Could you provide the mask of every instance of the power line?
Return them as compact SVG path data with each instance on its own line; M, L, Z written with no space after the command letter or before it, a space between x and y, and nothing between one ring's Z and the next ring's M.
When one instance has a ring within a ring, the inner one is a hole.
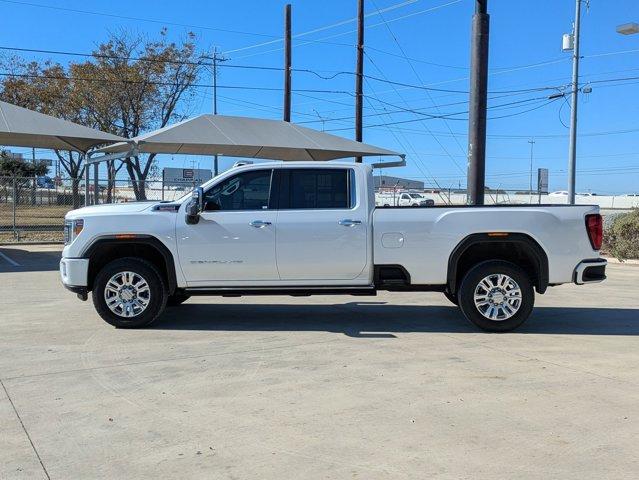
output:
M463 170L454 158L438 138L432 133L430 129L426 124L422 122L423 127L431 136L440 147L449 157L451 161L458 169ZM381 68L377 66L375 62L371 61L371 63L378 72L384 77L385 75L381 69ZM398 92L396 87L392 85L392 89L396 91L396 93L401 100L407 105L408 104L404 99L400 93ZM385 126L394 124L396 122L389 122L391 123L381 124ZM369 55L366 56L371 60ZM417 120L423 120L422 118Z
M67 81L71 82L76 81L83 81L101 83L150 84L148 85L170 86L175 85L175 82L165 82L122 79L111 79L84 77L70 77L50 75L32 74L21 74L9 72L0 72L0 76L8 77L29 78L41 78L45 79ZM239 85L217 85L217 88L226 89L248 90L269 91L282 91L282 87L258 87ZM341 94L353 95L349 91L338 90L311 89L295 89L296 92L322 93ZM191 87L200 88L212 88L213 84L192 84Z
M128 20L158 24L165 26L166 25L183 27L237 34L247 35L263 37L278 38L278 35L273 35L254 32L233 30L201 25L195 25L162 20L122 15L110 13L85 10L49 5L13 0L0 0L0 2L5 3L62 11L72 13L77 13L87 15L100 16Z
M394 18L389 20L389 22L393 22L414 16L435 11L461 2L464 0L453 0L447 3L430 7L429 8ZM313 43L320 43L323 41L353 33L358 30L349 30L347 31L321 38L317 40L308 40L304 42L296 43L294 47L304 46ZM278 51L282 50L283 47L279 47L274 49L264 51L242 56L238 58L245 58ZM364 28L373 28L384 24L382 22L373 24L369 24Z
M165 63L182 65L205 66L213 66L211 62L198 61L168 60L136 56L125 56L67 51L4 46L0 46L0 50L71 56L88 57L100 59L126 60L133 61L141 61L153 63ZM391 85L407 87L421 90L460 94L468 94L468 90L445 89L433 87L422 84L411 84L404 82L395 81L370 75L364 75L369 79ZM330 75L323 75L316 70L299 68L290 69L295 72L312 74L323 80L330 80L342 75L355 75L350 71L325 71L333 73ZM284 67L263 66L255 65L233 64L230 63L217 66L223 68L232 68L271 71L282 72ZM512 90L492 91L491 93L500 93L507 94L526 93L536 91L554 90L565 87L565 85L560 85L556 86L547 86L533 87L525 89ZM372 59L368 56L371 63Z
M298 38L330 29L340 26L355 22L357 17L347 19L337 22L293 35L292 38ZM284 39L279 37L276 39L256 44L230 50L226 52L228 54L247 50L281 42ZM389 6L384 9L385 11L389 11L397 9L417 2L419 0L407 0L400 3ZM371 13L364 16L369 17L376 14L375 13Z
M519 104L523 102L537 101L536 102L545 101L542 104L516 113L506 115L493 117L489 117L489 119L501 119L515 116L539 109L552 103L559 99L548 100L546 97L542 98L532 99L504 104L492 107L492 108L503 107L507 107ZM397 121L382 123L371 125L367 125L366 128L383 127L390 125L407 124L407 123L422 122L429 119L443 119L452 120L467 121L467 118L452 118L449 116L429 116L426 118L415 118ZM325 131L342 131L351 129L348 126L343 128L338 128L328 129ZM448 135L452 137L462 136L463 135L452 132L448 132ZM458 115L468 113L468 111L460 112L450 115ZM422 113L420 115L428 115ZM464 137L467 134L463 134Z
M408 60L407 54L389 25L380 13L380 17L384 22L385 26L388 32L397 46L401 54L405 59L418 81L422 84L424 83L416 69L410 60ZM440 112L439 108L436 104L431 95L429 90L425 90L429 99L433 104L438 112ZM461 145L459 141L456 137L453 137L454 141L462 152L465 153L465 149ZM447 129L452 133L452 130L445 117L442 116L442 119ZM375 6L376 9L377 7L374 0L371 0Z

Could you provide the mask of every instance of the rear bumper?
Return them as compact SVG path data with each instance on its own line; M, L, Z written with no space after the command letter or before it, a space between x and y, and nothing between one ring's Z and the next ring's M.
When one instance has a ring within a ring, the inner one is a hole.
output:
M575 283L579 285L590 283L596 283L601 282L606 279L605 269L606 271L607 261L604 259L593 259L591 260L585 260L579 263L575 269L573 277Z
M88 273L89 260L82 258L65 258L63 257L60 262L60 274L63 285L70 290L78 292L73 288L83 288L86 292Z

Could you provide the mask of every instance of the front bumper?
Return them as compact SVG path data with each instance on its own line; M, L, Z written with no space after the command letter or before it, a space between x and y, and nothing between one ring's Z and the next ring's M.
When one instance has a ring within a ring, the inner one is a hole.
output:
M601 282L607 278L605 272L607 264L607 260L603 259L593 259L591 260L585 260L579 263L575 269L573 278L575 283L579 285L590 283L596 283Z
M82 258L67 258L63 257L60 262L60 267L59 267L61 279L64 286L70 289L70 287L84 287L85 291L88 284L87 280L88 274L89 260Z

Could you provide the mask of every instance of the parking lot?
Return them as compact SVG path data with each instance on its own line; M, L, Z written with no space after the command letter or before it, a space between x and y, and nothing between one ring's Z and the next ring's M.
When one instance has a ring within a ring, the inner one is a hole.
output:
M537 307L530 320L514 334L479 333L440 293L385 293L367 298L327 296L303 297L194 298L168 312L148 330L116 330L99 319L90 302L80 302L58 282L59 246L17 246L0 248L0 479L160 478L353 479L637 478L639 471L639 265L609 265L607 282L597 285L556 287L537 299Z

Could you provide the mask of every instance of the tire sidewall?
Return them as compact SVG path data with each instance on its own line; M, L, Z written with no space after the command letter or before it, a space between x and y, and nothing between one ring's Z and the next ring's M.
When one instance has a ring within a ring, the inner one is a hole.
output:
M534 306L534 290L531 280L524 270L512 263L504 261L485 261L470 269L461 282L458 292L459 305L466 318L481 329L493 332L504 332L513 330L522 324L530 315ZM510 276L519 286L522 293L522 304L516 314L506 320L497 321L486 318L477 309L474 302L474 291L481 280L488 275L501 273Z
M157 319L164 309L166 305L168 295L166 286L160 274L153 264L144 260L133 258L122 258L110 262L97 273L92 292L92 299L97 312L107 323L119 328L137 328L147 326ZM109 309L104 298L104 290L107 283L112 276L123 271L130 271L138 274L145 279L150 289L150 303L142 313L134 317L128 318L118 316Z

